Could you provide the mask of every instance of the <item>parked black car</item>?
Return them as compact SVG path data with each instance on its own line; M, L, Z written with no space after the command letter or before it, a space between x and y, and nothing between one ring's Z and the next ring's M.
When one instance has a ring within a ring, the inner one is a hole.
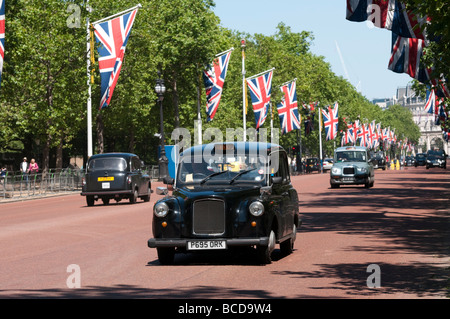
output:
M320 162L319 158L309 158L307 159L306 160L306 173L310 173L314 171L320 172L321 169Z
M424 153L418 153L417 155L416 153L415 166L415 167L420 166L424 166L426 165L427 155Z
M180 252L217 251L231 250L237 247L254 247L259 261L264 264L270 263L272 252L278 242L283 253L288 254L292 252L298 228L301 224L298 205L298 194L291 184L286 151L276 144L249 142L235 142L195 146L184 151L181 155L175 180L165 180L169 184L173 184L173 194L169 196L167 188L161 187L156 190L158 194L167 194L164 198L155 203L152 225L154 238L148 239L148 247L157 249L158 258L161 264L172 264L176 253Z
M406 156L405 161L405 166L414 166L415 164L415 158L412 156Z
M373 156L371 160L375 169L380 168L383 170L386 170L386 159L384 155L382 154L377 154Z
M131 203L135 203L139 197L147 202L150 201L151 191L151 183L150 176L144 173L142 169L143 164L137 155L129 153L105 153L91 156L87 164L85 177L83 178L81 195L86 197L87 206L93 206L95 202L100 198L105 206L113 198L117 203L123 199L129 199Z
M430 150L427 152L427 156L426 167L427 169L431 167L438 167L446 169L446 155L444 151L442 150Z

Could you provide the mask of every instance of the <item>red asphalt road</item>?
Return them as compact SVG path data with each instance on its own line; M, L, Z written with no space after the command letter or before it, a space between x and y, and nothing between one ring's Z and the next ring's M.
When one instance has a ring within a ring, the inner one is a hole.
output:
M450 240L449 203L450 170L417 168L395 171L376 171L375 187L370 189L348 186L337 189L329 188L329 174L314 174L291 177L300 197L300 210L303 224L298 233L293 254L282 257L276 249L273 263L265 266L255 264L251 254L205 256L201 255L178 255L174 266L160 266L155 250L147 247L147 241L151 236L152 206L160 196L153 194L150 204L140 201L134 206L125 201L104 206L98 203L93 207L87 207L84 198L80 194L0 204L0 298L73 298L330 298L449 298ZM381 288L367 288L367 278L372 274L366 270L370 264L379 265L381 273ZM80 267L81 288L68 288L67 280L72 273L66 270L74 263ZM161 184L153 183L153 190Z

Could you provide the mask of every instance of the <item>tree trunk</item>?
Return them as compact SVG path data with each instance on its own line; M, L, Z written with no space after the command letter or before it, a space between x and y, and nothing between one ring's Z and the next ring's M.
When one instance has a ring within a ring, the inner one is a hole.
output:
M41 173L47 172L49 168L49 157L51 141L51 136L48 136L45 143L43 150L42 157L42 164L40 165L38 164L40 168L41 169L39 169Z
M63 167L63 137L61 137L60 140L60 142L57 147L56 156L56 168L62 169Z
M129 145L128 150L130 153L134 153L135 147L135 129L133 125L130 129L129 134L130 132L129 141Z

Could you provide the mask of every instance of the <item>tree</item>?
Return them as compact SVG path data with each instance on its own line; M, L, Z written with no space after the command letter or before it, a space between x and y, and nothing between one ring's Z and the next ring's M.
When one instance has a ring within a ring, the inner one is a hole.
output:
M8 35L6 39L6 54L2 100L2 104L13 111L16 122L15 128L31 135L41 149L38 153L42 152L42 162L41 167L46 170L49 166L49 153L52 146L61 148L73 138L73 128L78 126L82 119L79 99L84 93L81 74L84 52L79 49L83 40L83 36L79 29L69 28L62 17L66 16L66 5L56 0L39 0L25 1L17 0L8 3L6 15L15 17L7 20ZM61 157L56 160L62 166ZM30 154L34 156L39 154Z

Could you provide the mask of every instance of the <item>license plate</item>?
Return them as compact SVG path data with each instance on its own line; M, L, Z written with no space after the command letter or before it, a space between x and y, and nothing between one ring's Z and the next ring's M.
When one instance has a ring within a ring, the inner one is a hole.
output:
M100 182L113 181L114 181L114 177L98 177L98 181Z
M222 240L206 240L204 241L188 241L187 245L187 249L190 250L215 250L226 249L226 241Z
M346 181L354 181L355 180L354 177L343 177L343 179L341 180Z
M108 182L103 182L102 185L102 189L110 189L110 183Z

